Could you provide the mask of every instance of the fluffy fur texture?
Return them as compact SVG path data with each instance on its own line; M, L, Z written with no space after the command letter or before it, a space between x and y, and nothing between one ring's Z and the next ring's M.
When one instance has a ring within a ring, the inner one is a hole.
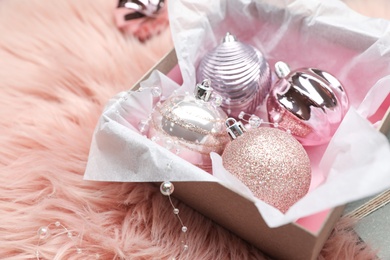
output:
M373 260L377 259L376 252L360 239L357 235L353 230L353 225L357 222L354 220L346 217L339 220L323 248L319 257L318 256L318 260L326 260L330 259L334 260L339 259L349 259L353 260L357 259L362 260Z
M346 4L354 10L364 15L377 18L389 19L390 17L390 2L386 0L343 0Z
M82 181L93 131L99 116L108 99L118 92L129 88L165 53L173 46L168 29L142 44L130 35L124 35L115 26L113 12L117 3L113 0L78 1L74 0L43 1L37 0L2 0L0 4L0 114L1 118L0 127L0 259L35 259L35 251L39 249L41 259L155 259L168 259L180 256L181 247L180 226L173 214L167 198L162 196L156 187L149 184L115 183L102 183ZM188 229L188 259L264 259L261 252L178 201L173 199ZM357 237L346 228L350 223L341 222L323 249L321 259L373 259L373 252L356 244ZM39 241L37 231L40 227L50 225L51 235ZM71 239L64 233L65 229L54 225L57 220L73 234ZM76 248L83 249L78 254Z

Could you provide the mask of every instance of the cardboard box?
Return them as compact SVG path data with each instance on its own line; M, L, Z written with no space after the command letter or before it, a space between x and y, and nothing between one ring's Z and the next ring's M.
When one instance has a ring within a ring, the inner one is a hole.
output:
M231 190L217 183L209 182L174 182L175 188L174 196L201 213L255 246L265 253L277 259L316 259L335 224L343 212L344 206L342 206L313 215L299 220L295 223L288 224L277 228L269 228L262 218L254 204ZM167 75L174 80L180 83L180 79L178 76L178 68L175 50L171 50L168 54L139 81L134 85L133 90L138 89L140 82L148 78L153 70L157 70Z
M381 132L388 137L388 138L390 142L390 107L389 107L383 119L379 128L380 133Z
M254 204L245 198L220 184L213 182L175 182L175 191L173 195L191 207L260 249L265 253L277 259L316 259L335 224L343 212L344 205L318 213L277 228L269 228ZM303 27L296 28L292 31L287 30L286 40L278 42L279 46L276 50L281 52L280 57L288 57L293 61L295 53L300 58L306 58L301 63L309 65L311 60L318 52L313 52L325 49L339 59L330 59L331 68L340 68L344 60L353 60L356 54L377 42L380 36L379 31L372 32L365 34L363 29L353 27L355 31L342 27L337 29L333 20L331 24L320 19L314 26L310 21ZM370 63L370 68L376 71L378 77L360 77L366 70L367 63L355 64L349 69L345 84L354 85L353 83L358 77L361 86L373 86L377 80L387 74L386 67L383 63L389 63L384 59L375 58L376 63ZM153 70L158 70L180 84L181 80L175 50L171 51L132 88L137 90L140 82L148 78ZM280 10L275 13L268 14L266 9L257 19L268 19L277 24L282 22L284 16L279 15L286 7L281 5ZM295 13L293 19L297 25L306 19L305 14L301 12L302 8L294 8L292 4ZM291 42L298 41L301 36L305 39L315 39L311 41L306 41L306 44L292 48ZM383 123L389 125L388 119ZM353 20L361 22L361 18ZM332 17L338 19L343 16ZM320 10L327 11L326 7ZM275 25L271 23L270 28ZM328 33L318 33L323 31ZM228 25L232 26L236 23Z

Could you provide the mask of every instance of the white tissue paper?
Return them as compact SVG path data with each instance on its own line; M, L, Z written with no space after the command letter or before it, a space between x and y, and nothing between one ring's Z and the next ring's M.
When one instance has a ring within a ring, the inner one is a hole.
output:
M293 1L273 0L216 0L212 1L172 0L168 3L172 34L184 83L180 86L161 73L155 71L148 80L143 82L140 91L130 91L119 94L110 101L100 118L93 137L85 176L85 180L130 182L193 181L207 181L218 182L254 202L269 227L277 227L327 209L378 193L390 187L390 147L385 136L380 133L365 119L374 113L390 93L390 54L390 23L384 20L368 18L355 13L340 1L300 0ZM239 40L256 46L264 53L272 67L279 59L289 63L291 68L314 67L330 72L342 82L350 99L351 107L329 145L306 148L312 163L313 181L309 193L289 209L285 214L254 197L247 187L224 169L220 155L212 154L213 166L213 176L185 161L140 134L138 124L149 116L157 101L153 94L154 87L161 87L163 100L175 91L192 92L195 85L195 69L201 58L207 51L216 46L228 31L236 35Z

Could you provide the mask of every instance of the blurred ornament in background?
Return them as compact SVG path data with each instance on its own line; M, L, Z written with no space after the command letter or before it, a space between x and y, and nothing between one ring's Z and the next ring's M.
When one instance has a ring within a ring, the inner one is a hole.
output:
M153 141L170 150L182 158L203 169L211 173L211 163L210 152L215 152L221 155L226 144L229 140L225 132L224 123L227 117L225 113L219 106L221 102L221 98L217 95L212 95L212 90L209 80L205 80L201 83L196 85L194 95L184 94L186 95L173 95L167 99L164 103L156 105L155 109L151 116L151 120L148 137Z
M320 145L329 141L335 132L341 122L349 107L349 101L346 93L342 85L334 76L327 72L318 69L310 68L303 68L292 71L286 63L278 61L275 65L275 70L279 80L272 86L267 102L268 115L270 123L278 123L281 128L290 129L292 134L304 145L309 146Z
M167 0L120 0L117 7L115 11L115 18L117 27L126 33L136 36L139 40L144 41L150 38L151 36L160 32L168 26L168 17L166 8Z
M130 13L126 15L125 16L124 20L129 20L139 18L139 16L142 16L155 17L164 6L164 0L120 0L118 4L118 8L126 8L126 9L135 11L138 15L131 15L135 13Z
M222 96L223 100L222 107L229 116L236 117L242 111L249 113L254 113L257 107L262 103L269 91L271 84L271 72L268 63L263 55L259 50L252 46L238 41L234 35L227 33L223 39L222 43L207 53L202 59L197 69L197 77L198 81L205 78L209 78L215 92Z
M311 181L311 167L309 158L306 152L300 143L287 132L276 128L264 127L254 128L247 131L241 122L229 117L226 122L227 131L233 141L226 146L222 156L224 168L237 178L249 188L256 197L278 209L284 213L308 192Z

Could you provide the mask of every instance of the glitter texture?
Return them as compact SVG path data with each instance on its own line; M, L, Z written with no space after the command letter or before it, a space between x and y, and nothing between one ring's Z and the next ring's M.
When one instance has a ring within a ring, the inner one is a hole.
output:
M222 156L223 160L223 166L232 174L239 178L252 191L255 196L285 213L290 207L307 193L310 185L311 177L311 172L310 161L306 152L298 141L284 131L277 129L265 127L261 127L247 132L230 143L226 148Z
M304 138L311 134L313 131L313 127L309 126L297 118L289 112L281 109L280 113L281 117L281 119L279 123L279 127L286 130L289 129L294 136L297 137Z

